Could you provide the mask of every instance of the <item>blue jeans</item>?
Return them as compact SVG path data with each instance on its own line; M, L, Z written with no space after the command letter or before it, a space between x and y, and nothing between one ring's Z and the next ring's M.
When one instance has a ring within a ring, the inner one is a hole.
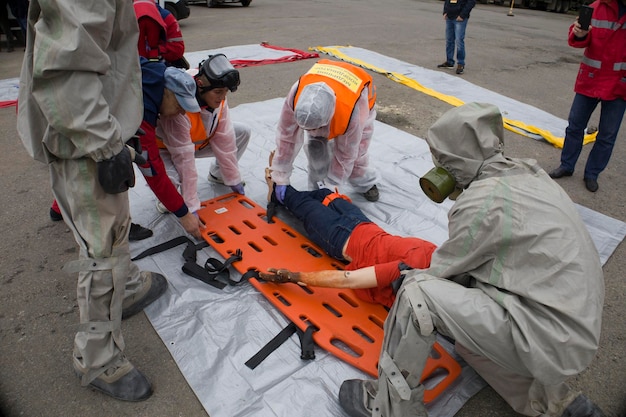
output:
M464 42L467 23L468 19L464 19L463 21L458 21L455 19L446 19L446 54L447 62L453 64L455 63L454 57L455 47L456 45L456 58L459 65L465 65L465 46Z
M284 206L301 221L309 238L335 259L344 260L342 252L343 247L357 225L366 222L371 222L357 206L341 198L334 199L328 206L324 206L322 202L326 196L332 193L329 189L322 189L311 191L299 191L288 185L285 195Z
M573 172L582 149L585 129L593 112L599 103L601 104L600 120L596 140L590 153L585 167L584 178L597 180L598 176L606 167L611 156L626 108L626 100L620 98L613 100L606 101L576 93L575 97L570 110L563 149L561 155L561 166L569 172Z

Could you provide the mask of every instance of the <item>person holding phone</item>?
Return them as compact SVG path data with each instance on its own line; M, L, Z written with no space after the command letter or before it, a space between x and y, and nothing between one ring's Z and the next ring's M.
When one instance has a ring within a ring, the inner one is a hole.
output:
M583 177L586 188L593 193L599 189L598 177L608 164L626 108L626 65L623 60L626 55L626 32L623 28L626 23L626 0L598 0L591 4L593 11L590 26L585 30L578 19L570 26L568 44L576 48L585 48L584 54L574 88L576 94L570 110L559 167L550 172L550 176L554 179L573 175L576 163L581 153L585 129L594 110L600 103L601 111L597 137L586 163Z

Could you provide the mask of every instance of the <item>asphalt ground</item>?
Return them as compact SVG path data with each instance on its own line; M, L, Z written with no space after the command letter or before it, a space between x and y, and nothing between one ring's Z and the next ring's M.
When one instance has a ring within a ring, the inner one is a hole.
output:
M30 159L16 135L15 107L0 109L0 191L0 266L0 409L5 416L203 416L207 415L144 314L140 314L122 323L127 355L154 383L154 396L140 404L116 401L80 385L72 370L70 359L78 317L76 301L76 277L61 272L61 266L77 257L77 247L66 225L49 221L48 209L52 200L47 167ZM191 17L180 22L188 51L267 42L276 45L305 50L311 46L354 45L427 68L434 68L445 59L441 0L254 0L247 9L237 5L211 9L201 5L192 6ZM576 16L514 8L514 16L508 16L509 7L480 3L473 11L467 27L465 80L567 119L581 52L567 46L567 29ZM625 319L626 309L623 272L626 265L626 246L622 243L604 267L606 294L600 349L588 369L570 381L571 385L587 394L611 417L626 417ZM592 194L584 188L581 169L591 146L585 146L576 175L558 181L576 203L626 222L626 129L621 129L611 161L599 180L600 190ZM378 88L378 120L423 138L432 123L451 106L375 74L374 79ZM228 98L231 106L285 96L293 82L313 64L312 60L241 69L242 86ZM560 150L544 142L540 142L506 131L506 156L535 158L547 171L558 165ZM486 387L456 414L460 417L508 417L516 415L494 391ZM0 52L0 79L18 77L24 52L19 48L13 53ZM207 375L207 384L221 384ZM597 113L591 120L597 124Z

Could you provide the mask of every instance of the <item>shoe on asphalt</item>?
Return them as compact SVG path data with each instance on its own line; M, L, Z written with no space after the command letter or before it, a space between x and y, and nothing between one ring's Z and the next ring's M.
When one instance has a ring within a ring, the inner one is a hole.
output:
M573 173L567 170L561 166L559 166L559 167L550 172L549 175L551 178L556 179L563 177L570 176L572 176Z
M368 408L368 403L370 399L373 399L373 395L367 392L367 384L369 384L373 387L371 381L356 379L345 380L340 387L339 398L339 402L344 411L351 417L372 417L372 410Z
M51 220L55 222L62 221L63 219L63 217L61 213L56 211L52 208L50 208L49 213Z
M437 65L437 68L443 68L450 69L454 68L454 64L447 61L441 64Z
M459 64L457 65L456 74L463 74L464 72L464 65Z
M116 399L126 401L141 401L145 400L151 396L153 391L150 383L144 375L138 370L124 357L118 364L108 369L102 374L87 385L97 390ZM82 377L87 372L74 362L74 368L78 376Z
M588 398L584 395L580 393L565 410L561 417L607 417L600 408Z
M158 273L146 271L140 271L140 279L142 283L141 288L131 295L124 298L122 306L122 320L126 319L140 312L163 294L167 288L167 281L165 277Z
M364 195L365 199L371 202L374 202L379 200L379 192L376 185L374 185L366 192L362 194Z
M588 190L592 192L596 192L599 188L599 186L597 180L593 179L585 178L584 181L585 185Z
M145 228L139 224L131 223L129 234L129 241L139 241L151 237L153 234L152 230Z

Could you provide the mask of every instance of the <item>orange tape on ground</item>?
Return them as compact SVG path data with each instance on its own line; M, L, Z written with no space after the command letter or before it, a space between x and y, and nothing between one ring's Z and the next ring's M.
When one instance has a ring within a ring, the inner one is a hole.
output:
M383 339L383 325L388 312L380 305L369 303L359 299L352 290L315 287L303 287L296 284L277 284L251 279L250 283L259 291L279 310L302 330L313 324L318 330L313 335L314 341L321 347L342 360L377 378L377 365ZM343 270L343 264L328 255L320 248L276 217L273 223L267 223L266 210L247 197L232 193L203 202L198 214L206 227L202 237L226 260L239 249L242 253L242 260L231 264L242 274L251 270L265 271L272 266L298 271L309 271L335 269ZM429 378L437 381L435 385L425 391L424 402L430 402L460 375L460 365L436 342L424 370L422 382Z

